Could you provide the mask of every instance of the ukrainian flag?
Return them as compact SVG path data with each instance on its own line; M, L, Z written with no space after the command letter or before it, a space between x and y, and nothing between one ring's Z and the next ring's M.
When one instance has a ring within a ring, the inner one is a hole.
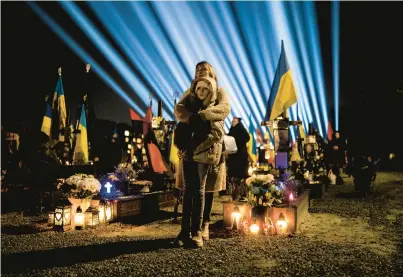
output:
M49 137L51 136L51 132L52 116L52 109L51 105L48 100L47 98L46 100L46 107L45 114L43 118L43 122L42 124L41 131L43 132Z
M304 152L304 148L306 135L305 130L302 123L298 127L298 134L300 139L301 139L299 144L298 142L298 150L300 157L303 157Z
M279 116L284 112L292 105L297 102L297 96L293 81L291 72L284 48L283 40L281 43L281 52L274 79L272 84L265 117L265 121L273 120Z
M250 121L249 128L249 135L250 139L248 143L247 144L247 148L249 156L255 164L257 160L257 158L256 141L254 137L255 130L254 129L251 116L249 116L249 123Z
M59 119L59 130L66 127L66 122L67 114L65 100L64 91L62 81L61 70L59 73L59 78L57 82L55 90L55 94L57 94L57 108Z
M87 126L86 121L86 114L84 105L82 105L82 109L81 114L78 130L80 131L77 135L76 141L76 145L74 153L74 162L80 161L80 160L85 162L86 164L88 161L88 156L89 158L88 149Z
M170 154L169 158L171 162L173 165L178 166L179 162L178 153L178 148L175 146L174 141L174 133L173 131L171 137Z
M303 126L302 124L298 126L298 133L300 138L303 139L306 137L305 131Z

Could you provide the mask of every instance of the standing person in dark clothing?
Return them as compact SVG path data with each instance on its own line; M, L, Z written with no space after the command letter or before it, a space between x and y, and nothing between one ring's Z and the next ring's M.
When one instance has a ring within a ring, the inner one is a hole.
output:
M331 168L333 172L336 176L336 182L339 184L343 184L343 180L340 176L340 168L342 168L344 164L345 160L345 150L344 141L340 138L340 134L336 131L331 141L328 146L328 166L330 170Z
M237 148L237 152L228 156L228 177L232 178L233 177L241 179L248 176L248 155L247 148L246 144L250 139L248 131L246 130L241 121L241 118L235 116L232 121L232 125L228 134L230 136L234 137L236 142Z

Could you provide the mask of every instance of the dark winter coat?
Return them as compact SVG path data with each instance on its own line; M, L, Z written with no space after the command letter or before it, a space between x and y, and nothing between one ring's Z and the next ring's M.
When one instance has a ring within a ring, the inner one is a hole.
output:
M334 136L333 139L329 142L328 147L328 163L330 164L334 164L343 165L345 162L345 147L344 143L342 139L336 139ZM338 148L338 150L335 150L336 145Z
M235 127L231 127L228 135L234 137L236 142L237 148L238 149L236 153L228 155L228 176L231 177L244 178L248 176L248 154L246 145L250 138L249 133L240 121Z

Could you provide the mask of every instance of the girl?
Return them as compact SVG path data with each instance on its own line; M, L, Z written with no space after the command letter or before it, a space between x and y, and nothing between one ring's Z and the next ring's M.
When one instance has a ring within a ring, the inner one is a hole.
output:
M182 153L181 159L182 167L178 168L178 179L183 173L183 182L182 186L184 190L182 228L180 233L177 238L177 243L180 246L189 241L189 230L192 235L192 239L196 246L203 247L202 224L203 221L208 227L209 217L211 212L212 198L205 204L205 192L208 191L212 192L221 190L223 185L223 176L225 179L225 167L223 155L221 155L224 132L224 121L200 120L194 121L189 124L180 123L175 133L175 142L177 146ZM177 105L178 108L185 108L192 116L215 106L217 98L217 86L215 80L209 77L201 77L193 81L190 91Z

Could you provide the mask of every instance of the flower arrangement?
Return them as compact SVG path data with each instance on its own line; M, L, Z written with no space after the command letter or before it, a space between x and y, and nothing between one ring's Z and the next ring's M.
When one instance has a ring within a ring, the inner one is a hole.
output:
M111 177L116 179L115 181L119 180L120 181L131 181L136 179L137 175L135 170L133 169L132 164L128 163L122 163L115 167L114 175L113 173Z
M92 198L100 193L101 186L100 182L92 175L82 174L75 174L66 179L59 179L56 181L57 185L57 189L61 191L65 196L70 197L83 199L88 198Z
M275 185L275 180L273 175L268 174L266 175L254 175L246 179L246 184L251 190L250 197L250 201L253 206L259 206L257 205L267 206L271 206L274 204L282 204L283 195L282 191Z
M249 187L252 186L262 186L270 183L274 181L274 177L272 174L269 174L265 175L253 175L250 177L246 179L246 183Z
M297 198L302 189L302 181L297 178L297 174L295 177L291 175L288 171L282 171L278 180L277 181L277 187L279 187L283 192L286 199L289 200L291 193L292 195L292 199Z

